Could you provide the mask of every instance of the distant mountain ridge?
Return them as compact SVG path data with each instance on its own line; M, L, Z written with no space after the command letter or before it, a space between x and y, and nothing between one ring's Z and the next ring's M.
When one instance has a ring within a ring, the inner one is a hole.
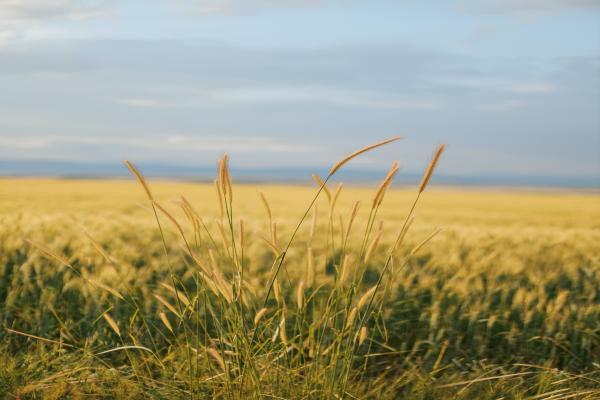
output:
M0 160L0 176L9 177L50 177L73 178L99 178L124 177L129 175L127 168L121 163L92 163L61 161L29 160ZM577 188L600 188L600 176L592 177L541 176L476 174L466 175L436 174L431 181L437 184L467 186L517 186ZM232 168L231 172L235 180L241 182L306 183L311 181L311 173L317 173L323 176L327 174L328 167L266 167ZM216 172L216 166L202 166L180 165L142 162L136 164L146 176L184 180L209 181L214 179ZM385 175L385 170L362 169L349 167L336 174L336 180L352 183L375 183ZM420 181L421 172L401 171L399 177L400 182L415 184Z

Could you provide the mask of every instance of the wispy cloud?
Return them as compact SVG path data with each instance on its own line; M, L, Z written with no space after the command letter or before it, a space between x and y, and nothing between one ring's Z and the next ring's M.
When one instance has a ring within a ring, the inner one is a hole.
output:
M114 101L118 104L138 108L162 108L168 106L165 102L157 99L145 98L119 98Z
M489 104L484 104L478 107L480 109L486 111L503 112L513 110L517 108L523 107L526 103L520 100L508 100Z
M542 13L555 12L567 9L579 9L600 11L600 2L593 0L459 0L455 3L458 10L475 13L500 14L511 14L519 16L536 15Z
M0 45L5 44L26 33L37 30L41 26L50 21L57 20L79 20L91 18L104 17L110 14L112 4L112 0L93 0L89 1L71 0L0 0Z
M20 135L0 135L0 154L9 155L15 159L14 151L18 151L16 158L34 158L42 154L59 152L63 158L70 149L77 149L78 154L88 154L89 150L97 149L98 147L119 149L119 154L131 150L178 152L192 153L197 152L204 152L215 153L220 152L264 154L269 153L303 153L315 151L314 147L302 144L279 141L265 136L187 135L168 134L164 135L149 134L142 137L131 138L126 135L118 137L59 135L49 135L24 136Z
M326 2L328 0L193 0L186 5L193 7L199 14L233 14L253 12L265 9L288 7L298 7L317 6Z
M557 90L556 86L548 83L541 83L533 82L531 83L521 83L509 84L506 89L510 92L514 93L527 94L546 94L554 92Z
M215 100L244 103L263 102L292 102L325 103L336 106L357 107L363 107L379 109L433 109L439 106L436 102L429 100L423 100L412 98L400 98L388 95L384 96L380 93L364 91L337 89L339 88L296 86L273 86L269 87L250 87L216 91L209 94Z
M439 102L427 99L409 98L404 98L381 93L356 90L321 87L291 86L266 86L210 89L201 89L197 90L196 96L169 100L163 100L156 98L145 97L127 98L119 98L114 101L118 104L136 108L155 108L204 107L207 103L218 104L236 103L241 104L271 104L292 103L325 104L333 106L357 108L423 110L430 110L440 108Z
M440 84L468 89L502 93L529 94L546 94L554 92L558 90L557 86L548 82L532 81L525 81L518 78L490 77L475 77L456 76L452 77L446 77L434 78L434 80Z
M31 21L35 21L60 18L63 19L81 19L105 15L109 1L105 0L88 1L84 2L77 0L2 0L0 7L0 22Z

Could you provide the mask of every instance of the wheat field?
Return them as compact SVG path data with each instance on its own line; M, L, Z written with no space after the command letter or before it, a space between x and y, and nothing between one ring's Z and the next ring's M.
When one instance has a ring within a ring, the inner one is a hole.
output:
M428 187L422 194L410 220L406 220L419 188L402 185L401 173L395 186L382 191L381 204L373 216L377 186L341 186L330 180L286 252L286 245L319 187L308 178L305 185L237 184L227 186L228 174L221 171L218 184L148 180L151 199L136 180L0 179L0 398L135 398L396 399L600 399L600 196L596 193L545 192Z

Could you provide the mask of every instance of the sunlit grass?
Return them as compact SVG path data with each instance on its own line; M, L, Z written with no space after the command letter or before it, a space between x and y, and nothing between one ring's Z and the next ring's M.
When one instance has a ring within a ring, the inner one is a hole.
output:
M149 181L154 199L169 215L157 210L164 241L143 188L130 181L82 181L5 179L0 182L0 310L4 329L0 336L4 358L0 371L0 393L4 396L60 398L94 393L120 398L140 397L185 398L225 397L230 398L433 398L597 398L599 385L600 321L600 221L599 195L585 194L473 191L433 188L420 199L415 219L396 252L390 252L418 188L389 189L375 218L369 218L376 187L343 187L333 209L326 196L319 197L314 230L311 211L290 248L271 295L265 300L272 273L290 236L316 191L315 186L233 185L233 199L222 217L214 184ZM207 228L180 209L180 195L184 195ZM361 203L349 234L347 229L355 200ZM263 192L271 210L273 226L258 191ZM170 216L180 224L188 242L186 246ZM379 291L370 291L378 282L392 253ZM439 227L442 231L422 246L418 245ZM241 247L240 220L244 221L244 239ZM45 247L28 245L25 238ZM338 183L330 183L333 194Z

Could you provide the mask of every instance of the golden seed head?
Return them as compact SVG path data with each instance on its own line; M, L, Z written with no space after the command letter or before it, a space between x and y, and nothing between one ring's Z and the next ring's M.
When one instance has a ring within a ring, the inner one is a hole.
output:
M106 313L102 314L103 317L109 325L114 332L115 332L120 338L121 334L120 330L117 324L114 320L108 313Z
M255 316L254 320L254 324L255 326L258 325L258 324L262 318L266 313L268 310L267 308L263 308L259 310Z
M430 179L439 160L445 149L445 144L438 146L438 147L433 155L431 160L426 169L421 181L419 188L419 193L424 191Z
M354 158L366 152L376 148L396 141L401 137L397 136L373 144L362 148L356 151L345 157L336 163L330 170L328 175L331 176L337 172L340 168Z
M147 184L143 176L137 169L133 164L126 160L125 163L129 170L133 173L136 178L142 185L146 193L148 198L153 201L153 197Z
M357 308L360 309L366 304L370 301L373 296L373 295L377 289L377 285L375 285L366 292L361 297L358 302L357 304Z
M391 184L392 181L398 170L398 163L395 161L392 165L386 176L379 186L373 199L373 203L372 204L373 208L377 207L382 203L385 193Z
M327 186L320 177L320 176L316 174L312 174L311 176L319 188L323 187L322 188L323 192L324 191L329 203L331 203L332 199L332 195L328 187Z
M368 331L366 327L364 326L363 326L360 331L359 338L359 345L362 345L366 339L367 337Z

